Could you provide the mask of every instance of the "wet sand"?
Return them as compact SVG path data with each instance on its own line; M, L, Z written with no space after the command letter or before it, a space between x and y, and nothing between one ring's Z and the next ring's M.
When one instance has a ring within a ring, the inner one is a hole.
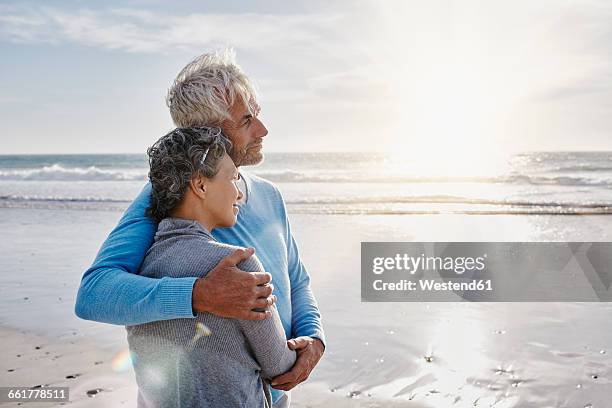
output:
M362 406L459 407L466 406L527 407L607 407L612 393L612 306L604 303L516 303L488 304L446 303L361 303L360 298L360 241L479 241L612 240L612 217L600 216L348 216L292 214L292 225L303 259L310 272L323 316L328 342L327 353L308 381L293 392L293 406ZM121 214L116 212L57 210L0 209L0 226L5 232L0 241L0 324L3 349L0 361L0 384L14 386L54 385L71 387L71 406L133 406L137 397L133 374L121 359L127 346L123 328L78 320L72 312L78 281L105 236ZM86 391L103 389L91 398Z
M66 339L57 339L37 335L27 331L2 328L0 334L3 349L0 376L0 385L5 386L52 387L69 387L70 403L58 403L63 405L95 407L126 406L136 406L135 383L129 369L120 374L112 368L114 354L112 350L101 348L97 343L84 338ZM47 407L59 404L29 402L20 405ZM18 403L7 403L6 406L18 406Z

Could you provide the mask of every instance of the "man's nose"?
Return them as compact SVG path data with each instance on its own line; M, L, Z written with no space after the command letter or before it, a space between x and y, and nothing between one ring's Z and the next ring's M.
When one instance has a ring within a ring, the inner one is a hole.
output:
M258 136L262 138L268 135L268 130L261 120L257 119L258 122L261 129L260 129L258 133L259 133Z

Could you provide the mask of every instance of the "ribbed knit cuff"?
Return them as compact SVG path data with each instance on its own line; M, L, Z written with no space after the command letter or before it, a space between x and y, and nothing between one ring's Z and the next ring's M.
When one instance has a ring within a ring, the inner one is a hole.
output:
M316 331L316 332L310 335L310 337L319 339L322 343L324 347L325 350L326 346L326 340L323 331L319 330Z
M160 296L160 300L163 314L167 319L184 318L192 318L196 316L193 312L192 305L192 299L193 287L197 278L195 277L176 278L164 277L160 283L161 287Z
M295 337L306 336L319 339L323 344L324 348L326 348L326 341L325 336L323 331L319 329L310 329L308 330L302 330L302 332L298 333L294 333Z

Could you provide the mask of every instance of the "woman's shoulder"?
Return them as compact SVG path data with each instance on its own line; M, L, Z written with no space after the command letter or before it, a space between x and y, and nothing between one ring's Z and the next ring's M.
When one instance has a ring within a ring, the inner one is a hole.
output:
M237 264L237 267L242 270L248 272L260 272L264 271L264 267L259 259L255 253L252 256L245 260ZM214 247L218 257L218 261L219 261L237 250L244 250L247 248L234 245L223 243L218 241L214 241Z
M245 260L238 263L237 267L243 271L252 272L260 272L264 271L264 267L255 253L252 256ZM246 248L215 241L217 250L222 254L221 259L237 250L242 250L246 249Z
M241 247L226 244L215 240L214 238L202 235L176 235L165 239L157 241L151 246L151 251L159 252L162 251L169 256L181 254L181 255L190 254L189 257L205 257L216 256L223 257Z
M214 240L214 241L210 242L214 250L220 253L222 257L224 257L230 254L239 249L246 249L243 247L228 244Z
M177 235L170 238L160 241L155 242L147 254L143 267L153 263L171 264L175 270L181 266L188 267L189 265L197 270L192 272L205 273L212 269L224 258L239 249L246 249L242 247L228 244L217 241L212 238L200 235ZM253 256L237 265L242 270L252 272L263 271L263 266L255 254Z

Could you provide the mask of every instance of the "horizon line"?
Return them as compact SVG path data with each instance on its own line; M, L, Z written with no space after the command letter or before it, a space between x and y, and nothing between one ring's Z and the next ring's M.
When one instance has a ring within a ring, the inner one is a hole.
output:
M146 156L146 152L97 152L93 153L89 152L80 152L76 153L72 152L66 153L0 153L0 157L5 156L56 156L60 155L65 156L92 155L141 155ZM393 152L382 150L340 150L318 151L269 151L263 154L324 154L343 153L366 154L393 154ZM513 154L538 153L612 153L612 149L608 150L597 150L582 149L578 150L533 150L509 151L506 153Z

